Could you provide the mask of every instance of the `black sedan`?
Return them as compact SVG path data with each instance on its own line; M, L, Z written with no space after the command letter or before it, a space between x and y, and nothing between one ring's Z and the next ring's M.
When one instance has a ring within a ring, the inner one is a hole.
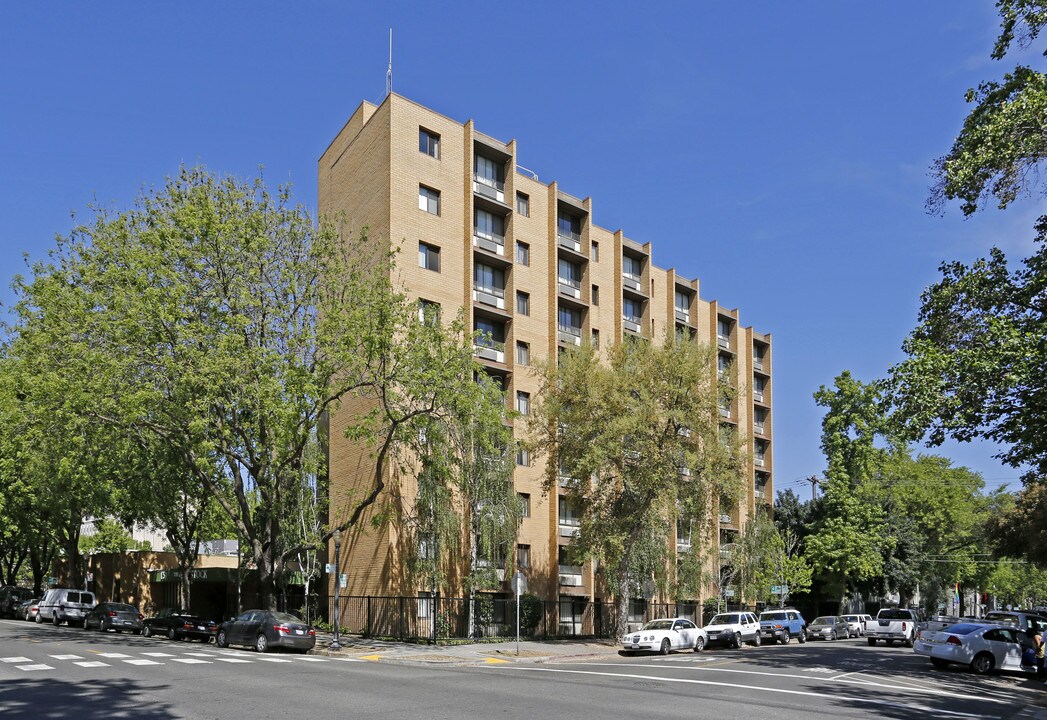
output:
M285 613L262 610L248 610L235 619L220 624L216 638L216 644L220 647L226 647L230 645L240 645L252 647L262 654L274 648L288 648L304 653L313 648L316 640L315 630L296 617Z
M107 602L98 604L85 615L83 624L84 630L96 627L103 632L113 630L119 633L126 629L136 634L142 632L144 616L134 607L128 604Z
M164 636L171 640L186 639L195 639L207 644L216 631L218 626L214 620L208 620L177 608L164 608L156 616L145 620L142 632L144 637L157 636Z

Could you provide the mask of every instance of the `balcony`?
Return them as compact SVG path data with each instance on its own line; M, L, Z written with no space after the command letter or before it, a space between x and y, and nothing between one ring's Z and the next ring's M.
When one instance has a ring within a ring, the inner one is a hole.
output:
M558 325L558 338L559 342L581 346L581 328L563 325Z
M505 253L505 239L504 235L482 231L474 227L473 245L491 253L504 257Z
M719 348L729 349L729 339L727 336L717 334L717 344Z
M754 491L754 496L756 500L761 501L765 499L766 493L764 489L760 488L756 488Z
M558 276L558 291L560 293L579 300L581 299L580 281L560 276Z
M723 525L728 525L733 523L732 515L724 513L720 513L719 516L719 523Z
M754 432L764 436L765 433L765 422L754 422Z
M481 339L474 343L474 355L478 357L500 363L505 363L505 343L492 340L485 340Z
M561 565L558 566L559 582L560 586L577 587L583 586L582 575L582 566Z
M755 401L763 403L764 401L764 394L763 390L754 389L752 394Z
M680 538L678 537L676 541L676 546L677 552L686 552L690 550L692 546L690 538Z
M474 178L473 189L475 193L494 200L501 203L505 203L505 192L504 182L490 178L474 173Z
M687 324L690 322L688 309L675 308L675 317L676 321Z
M729 419L731 416L731 409L728 407L719 407L719 413L720 417Z
M578 233L560 228L558 231L558 243L560 246L577 253L581 253L581 235Z
M623 325L624 329L637 334L641 334L641 318L633 316L623 316Z
M761 372L765 371L765 365L764 361L762 357L754 357L753 362L753 369Z
M765 456L762 454L754 454L754 465L757 467L765 467Z
M558 525L558 534L562 537L574 537L580 532L580 524L572 520L563 520L561 519Z
M638 293L641 292L641 277L629 272L623 272L623 286L627 289Z
M501 310L505 310L504 289L495 287L483 287L474 285L473 292L473 301L496 307Z

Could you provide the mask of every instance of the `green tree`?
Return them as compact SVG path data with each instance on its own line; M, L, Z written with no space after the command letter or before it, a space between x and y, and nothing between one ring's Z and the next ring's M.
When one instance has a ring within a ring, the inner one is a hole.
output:
M544 486L577 515L581 527L570 548L576 560L598 559L604 570L617 603L616 638L625 634L629 596L648 578L666 574L669 535L674 522L690 523L699 537L692 539L692 553L700 553L710 536L709 517L718 503L735 503L743 486L745 468L737 440L719 424L720 403L732 391L718 384L714 350L694 343L674 341L670 336L661 346L643 340L627 341L609 348L605 364L591 345L567 350L541 369L542 390L531 427L535 450L547 457Z
M80 536L80 550L82 554L103 553L119 553L139 548L139 544L133 538L130 532L121 524L115 520L107 518L103 518L95 521L93 534Z

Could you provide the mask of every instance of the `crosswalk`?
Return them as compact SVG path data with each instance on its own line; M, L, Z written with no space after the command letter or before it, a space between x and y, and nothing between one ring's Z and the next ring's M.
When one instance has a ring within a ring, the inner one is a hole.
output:
M32 658L23 656L0 657L0 670L6 667L23 672L52 671L64 665L71 665L82 669L110 668L125 665L144 667L160 667L168 664L187 665L205 665L226 664L235 665L258 664L298 664L313 665L332 662L362 662L355 658L335 658L306 655L283 656L227 651L204 652L196 651L172 652L148 651L131 654L120 652L105 652L89 651L81 654L48 654L43 657Z

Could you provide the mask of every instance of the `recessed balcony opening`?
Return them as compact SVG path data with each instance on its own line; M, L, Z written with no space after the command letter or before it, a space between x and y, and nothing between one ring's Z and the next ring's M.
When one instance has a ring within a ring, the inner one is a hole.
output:
M505 203L505 162L478 154L474 158L474 192L502 203Z

